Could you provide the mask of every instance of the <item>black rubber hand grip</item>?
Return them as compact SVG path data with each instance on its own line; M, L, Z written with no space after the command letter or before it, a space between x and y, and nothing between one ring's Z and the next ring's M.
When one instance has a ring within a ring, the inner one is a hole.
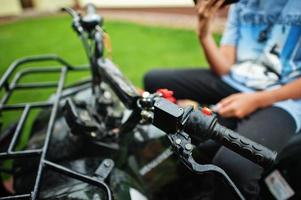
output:
M277 155L276 152L272 151L269 149L253 141L242 136L237 133L222 126L218 124L216 124L211 135L211 138L223 144L223 145L236 152L248 159L256 163L265 168L267 168L271 167L274 163Z
M255 142L250 140L231 130L217 123L216 117L212 115L206 115L199 111L194 111L190 116L184 128L185 132L186 132L190 135L204 139L212 139L218 142L237 153L259 165L265 168L269 168L274 164L277 154L277 153Z

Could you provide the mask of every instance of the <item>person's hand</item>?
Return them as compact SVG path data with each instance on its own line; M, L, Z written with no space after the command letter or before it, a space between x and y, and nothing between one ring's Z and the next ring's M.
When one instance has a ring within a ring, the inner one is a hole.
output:
M177 100L177 105L181 106L179 107L193 106L195 110L196 109L198 108L198 103L194 101L187 99L180 99L182 100Z
M210 23L213 17L219 8L221 7L225 0L198 0L196 6L197 11L198 15L198 32L199 38L204 38L209 35L210 31Z
M239 93L231 95L223 99L217 104L219 108L218 111L219 114L224 117L232 117L243 118L249 115L258 109L263 107L263 103L264 99L263 95L260 94L262 93L258 93L254 92L256 93Z

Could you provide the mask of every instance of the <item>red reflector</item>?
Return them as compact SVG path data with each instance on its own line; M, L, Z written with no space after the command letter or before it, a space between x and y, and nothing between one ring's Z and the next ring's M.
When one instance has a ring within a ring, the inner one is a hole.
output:
M210 108L204 107L203 107L201 111L202 113L208 116L211 116L212 114L212 110L208 109Z

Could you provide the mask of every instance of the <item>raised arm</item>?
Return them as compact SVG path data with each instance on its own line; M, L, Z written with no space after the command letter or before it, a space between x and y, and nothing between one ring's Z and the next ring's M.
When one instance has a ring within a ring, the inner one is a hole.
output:
M210 69L218 75L222 75L228 73L231 67L236 61L236 48L234 43L224 44L219 48L215 42L212 33L210 29L210 25L214 16L217 11L221 6L225 0L199 0L196 6L198 14L198 25L199 23L198 32L198 36L208 62L210 66ZM227 29L236 29L235 24L228 21Z

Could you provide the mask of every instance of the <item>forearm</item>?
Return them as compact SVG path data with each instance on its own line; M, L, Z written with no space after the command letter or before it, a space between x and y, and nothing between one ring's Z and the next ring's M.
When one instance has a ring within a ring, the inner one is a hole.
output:
M277 102L286 100L291 99L300 99L301 97L301 78L298 79L279 88L278 89L265 91L258 92L259 96L259 103L260 107L266 107L271 105Z
M228 73L231 67L234 63L235 62L235 58L234 57L235 53L232 48L228 48L223 51L219 48L213 38L212 34L208 34L207 36L199 37L200 42L202 46L207 60L210 66L210 69L218 75L222 75ZM224 55L227 54L229 55Z

